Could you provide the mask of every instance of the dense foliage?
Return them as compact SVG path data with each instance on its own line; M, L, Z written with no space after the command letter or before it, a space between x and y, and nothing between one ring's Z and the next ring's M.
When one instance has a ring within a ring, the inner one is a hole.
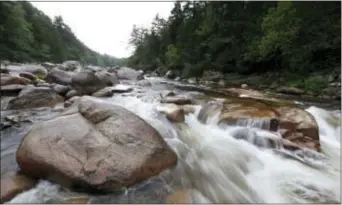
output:
M286 1L272 2L236 1L216 2L212 1L190 2L181 2L177 1L168 19L161 19L157 15L150 29L134 27L132 33L130 42L135 46L135 51L128 61L131 66L137 66L144 69L154 69L158 67L165 67L169 69L181 70L184 75L200 75L203 70L210 69L220 70L226 73L232 72L245 74L252 73L262 73L268 71L272 71L302 74L309 73L313 71L333 69L340 66L341 46L341 2L307 2L303 1L297 2Z
M106 55L102 55L90 49L79 40L77 38L69 27L63 21L62 17L58 16L52 21L51 19L42 12L34 7L31 3L25 1L21 2L0 2L0 58L12 61L22 62L39 61L49 61L59 63L68 60L77 60L82 63L103 66L110 66L119 65L124 63L124 59L119 59Z

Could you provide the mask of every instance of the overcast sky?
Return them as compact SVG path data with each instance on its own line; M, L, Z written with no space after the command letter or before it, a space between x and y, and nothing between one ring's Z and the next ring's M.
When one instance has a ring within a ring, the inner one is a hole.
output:
M150 27L154 18L157 13L162 17L168 17L173 6L173 2L30 2L35 6L51 18L58 15L62 16L65 23L70 26L75 35L86 45L92 49L103 54L104 53L117 57L128 57L134 49L127 44L134 24Z

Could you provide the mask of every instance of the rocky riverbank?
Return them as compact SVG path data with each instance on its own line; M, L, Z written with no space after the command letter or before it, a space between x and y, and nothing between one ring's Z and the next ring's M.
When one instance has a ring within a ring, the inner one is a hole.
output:
M207 189L205 183L220 192L200 163L203 157L217 156L226 152L217 150L210 155L199 154L202 143L209 139L205 130L212 130L216 135L210 137L220 139L221 134L232 138L225 142L230 148L234 143L238 150L231 149L235 154L224 155L229 161L230 170L236 170L234 179L245 181L244 175L253 171L246 162L253 161L258 164L258 160L244 150L240 145L241 141L246 142L251 149L270 150L315 169L322 169L319 165L308 160L313 157L317 160L326 160L324 153L325 146L316 118L292 100L278 98L269 94L250 89L248 85L236 88L215 83L205 83L189 78L185 84L176 80L166 80L174 77L170 73L164 78L150 78L138 71L126 67L116 68L83 67L77 62L69 61L59 65L45 63L40 65L12 64L1 70L1 202L20 203L31 190L40 191L46 186L54 189L46 199L32 198L32 203L52 202L61 203L170 203L210 202L219 203L269 202L256 191L252 191L245 195L241 195L232 187L237 186L249 187L247 181L231 187L235 195L230 196L222 194L216 196ZM329 114L329 124L338 128L339 118ZM220 164L213 164L216 172L222 168ZM199 126L203 129L203 133L196 133ZM195 181L196 176L202 178L202 182ZM217 158L213 158L209 163L214 163ZM241 157L247 160L238 161ZM334 200L326 196L328 200Z

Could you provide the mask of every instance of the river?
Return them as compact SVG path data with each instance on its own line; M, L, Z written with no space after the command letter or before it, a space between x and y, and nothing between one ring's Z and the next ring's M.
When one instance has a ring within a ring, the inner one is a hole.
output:
M133 187L116 194L100 195L88 193L78 193L61 189L58 185L41 180L35 188L18 195L8 203L62 203L64 198L68 195L85 195L89 197L88 203L163 203L166 195L175 190L186 190L190 194L192 203L341 203L340 194L340 165L341 161L340 148L340 108L327 109L327 105L319 107L315 104L308 104L304 102L306 111L313 115L319 127L320 141L322 149L321 153L309 150L293 151L266 149L257 147L247 140L238 140L232 137L233 133L242 126L230 126L222 127L217 125L218 115L211 116L205 125L197 119L202 105L197 105L194 113L186 115L184 123L172 123L155 109L159 105L160 91L173 89L180 93L190 93L182 84L157 78L148 78L151 86L139 88L128 94L115 95L105 100L124 107L138 115L155 128L176 152L179 159L176 167ZM11 128L1 131L1 175L16 168L16 164L13 160L18 144L29 128L30 123L23 123L20 128ZM34 110L27 114L34 121L43 121L54 116L58 109ZM267 135L275 134L258 128L258 122L249 122L247 129ZM1 111L2 117L14 112ZM198 89L192 92L193 95L201 94ZM331 118L337 120L338 124L331 123Z

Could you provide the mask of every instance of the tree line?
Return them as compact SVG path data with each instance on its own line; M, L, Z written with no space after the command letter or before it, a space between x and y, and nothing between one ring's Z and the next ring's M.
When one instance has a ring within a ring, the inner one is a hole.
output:
M169 69L181 71L183 75L200 76L205 69L218 70L228 74L232 72L244 74L269 72L270 71L293 73L304 75L311 72L333 69L340 66L341 48L341 2L313 1L282 1L274 2L234 1L219 2L209 1L192 1L184 2L176 1L169 17L165 19L156 16L150 28L145 28L134 26L131 35L130 42L135 48L134 54L127 60L130 66L151 70L161 67Z
M101 66L110 66L121 65L125 63L125 59L121 59L106 55L100 54L92 50L82 43L74 34L69 26L65 24L61 16L57 16L52 20L41 11L36 8L30 3L26 1L9 1L7 2L0 2L0 59L13 61L16 62L41 62L48 61L56 63L60 63L67 60L77 60L84 64L89 64Z

